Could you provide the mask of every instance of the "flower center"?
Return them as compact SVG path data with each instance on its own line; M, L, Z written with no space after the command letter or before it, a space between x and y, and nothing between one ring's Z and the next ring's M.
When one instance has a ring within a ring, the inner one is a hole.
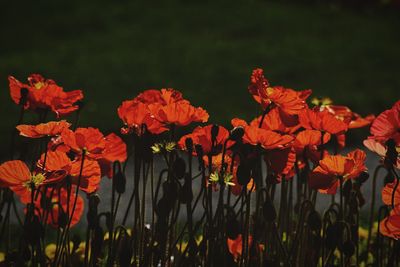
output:
M28 187L30 189L33 185L36 189L39 185L41 185L45 179L45 176L43 174L39 173L30 177L32 178L28 181L24 183L24 186Z
M43 82L38 82L34 84L34 87L39 90L40 89L45 85Z

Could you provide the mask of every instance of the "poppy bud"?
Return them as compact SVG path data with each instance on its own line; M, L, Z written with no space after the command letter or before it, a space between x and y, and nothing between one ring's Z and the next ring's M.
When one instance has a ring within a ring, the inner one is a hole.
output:
M186 149L190 155L191 153L192 155L193 149L193 142L192 138L186 138L185 141L185 145Z
M311 230L314 231L318 233L320 230L322 226L322 221L320 215L317 211L313 210L313 212L312 210L308 216L308 218L307 222Z
M29 92L27 88L21 88L20 92L20 96L19 105L25 105L27 101L27 99Z
M368 180L369 176L368 172L362 172L356 179L356 180L359 184L363 184L364 183Z
M236 127L230 131L230 136L229 138L234 141L238 141L241 140L245 132L244 131L243 127Z
M126 184L126 178L124 174L121 170L119 170L114 174L113 181L115 189L115 190L118 194L122 194L125 192Z
M172 166L172 171L175 178L180 179L184 178L185 173L186 169L186 165L184 160L180 157L177 157L174 162Z
M396 149L396 144L394 140L392 139L388 139L386 143L387 149L385 160L385 163L390 164L390 166L395 165L397 161L398 153Z
M395 182L394 181L394 178L392 174L389 172L388 172L386 176L384 178L384 183L385 185L391 183Z
M250 166L248 164L242 163L237 168L236 176L237 176L238 183L243 186L247 185L250 182L251 170Z
M213 142L215 141L219 132L219 126L215 124L213 126L212 124L211 133L211 138Z
M270 222L271 222L275 221L277 216L275 208L273 204L270 200L266 200L268 201L265 201L262 208L263 208L263 214L265 221Z

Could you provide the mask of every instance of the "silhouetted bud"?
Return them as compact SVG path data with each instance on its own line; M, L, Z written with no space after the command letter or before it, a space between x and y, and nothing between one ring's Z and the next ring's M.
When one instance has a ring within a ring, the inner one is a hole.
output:
M394 177L389 171L384 178L384 183L385 185L391 183L395 182L394 181Z
M119 170L114 174L113 181L115 190L118 194L122 194L125 192L126 184L126 178L124 174L121 170Z
M263 214L265 221L270 222L271 222L275 221L277 216L275 208L273 204L270 200L266 200L268 201L265 201L262 208L263 208Z
M72 238L73 246L73 251L77 250L81 242L81 239L79 235L78 234L74 234Z
M230 139L234 141L238 141L241 140L245 132L243 128L244 127L237 127L233 128L230 132Z
M236 174L238 182L240 185L245 186L250 182L251 176L251 169L249 165L244 163L243 163L238 166Z
M387 150L385 159L385 163L388 165L392 166L396 164L397 163L398 153L396 149L396 142L392 139L390 139L386 141Z
M356 180L359 184L363 184L364 183L369 179L369 175L368 172L362 172L356 179Z
M193 142L192 138L189 138L189 137L185 139L185 145L186 149L190 155L191 153L192 155L193 149Z
M322 226L322 221L320 215L317 211L314 210L309 213L307 222L311 230L319 233L320 230Z
M112 230L112 219L111 214L110 212L106 212L104 213L106 220L106 226L108 230Z
M174 162L172 167L172 171L175 178L180 179L184 178L185 173L186 169L186 164L184 160L180 157L177 157Z

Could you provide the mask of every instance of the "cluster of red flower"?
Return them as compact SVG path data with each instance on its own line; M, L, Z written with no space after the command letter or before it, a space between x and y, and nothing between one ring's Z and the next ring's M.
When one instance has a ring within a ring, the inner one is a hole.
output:
M255 159L255 154L262 155L273 183L291 180L295 175L307 171L308 189L335 195L340 184L352 179L357 179L367 171L365 164L366 154L359 148L344 155L339 154L346 145L346 133L351 129L365 127L372 123L371 136L364 142L365 146L382 157L387 168L396 178L386 185L382 192L384 203L392 207L390 215L381 222L381 233L397 240L400 236L400 189L396 169L400 169L400 101L376 118L372 115L363 117L344 106L333 105L329 99L312 99L313 107L305 103L312 90L297 91L280 86L272 86L264 76L262 69L255 69L252 74L248 89L253 98L262 106L263 114L249 122L236 118L231 120L232 130L213 125L199 126L189 134L182 136L178 142L178 148L201 158L202 162L211 170L207 177L206 184L216 190L225 183L233 194L240 195L245 187L248 192L256 190L260 182L255 181L250 176L244 179L245 166ZM0 165L0 187L9 187L25 204L32 203L38 216L42 216L50 224L57 226L60 213L69 213L71 226L78 222L83 212L83 199L78 195L79 190L89 194L97 191L102 176L114 177L112 165L115 161L123 162L127 161L127 146L117 134L104 135L96 128L81 128L71 129L71 124L64 120L31 125L17 125L20 136L45 140L45 148L31 169L21 160L8 161ZM176 90L168 88L159 90L147 90L131 100L124 101L118 109L118 114L125 125L120 129L122 134L133 134L140 137L145 133L159 135L176 127L189 125L194 122L203 123L208 121L209 115L202 107L195 107ZM28 77L28 85L9 76L11 99L25 109L36 111L47 110L54 112L58 118L77 110L83 97L82 90L66 92L52 80L35 74ZM242 253L242 234L237 240L228 240L230 252L237 257ZM237 150L238 143L242 147L247 147L250 152L244 154ZM43 205L43 199L59 205ZM215 178L212 174L221 174L225 179ZM192 147L186 147L190 138Z

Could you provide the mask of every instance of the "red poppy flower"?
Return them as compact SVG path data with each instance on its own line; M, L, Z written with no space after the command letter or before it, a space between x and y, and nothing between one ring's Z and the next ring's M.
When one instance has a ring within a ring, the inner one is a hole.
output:
M383 203L389 206L392 206L392 198L393 192L396 182L392 182L394 183L389 183L385 185L385 186L382 190L382 199ZM394 198L394 202L395 206L399 206L400 208L400 187L397 187Z
M260 128L275 131L279 133L293 134L295 132L300 128L298 117L297 115L289 115L283 112L278 108L274 108L268 112L264 118L263 122ZM262 117L260 116L252 121L249 125L259 127L260 123Z
M85 156L90 158L94 158L96 159L101 157L104 150L106 146L106 141L103 134L96 128L88 127L90 128L78 128L74 131L67 129L62 132L61 135L63 143L67 146L73 151L80 155L85 151Z
M194 129L193 132L184 136L179 140L178 144L182 149L186 150L186 145L185 143L187 138L191 138L194 145L201 145L203 150L203 154L207 155L211 153L216 154L221 152L225 141L229 138L229 131L225 128L221 126L218 126L218 133L215 138L214 151L212 151L212 138L211 133L213 125L208 125L203 127L199 126ZM193 154L196 155L195 149L193 149Z
M60 120L62 121L53 121L36 125L18 125L16 128L20 131L20 135L23 136L31 138L39 138L47 136L56 136L60 135L63 130L67 129L72 125L64 120Z
M38 74L33 74L28 77L28 84L22 83L13 77L9 75L9 84L11 97L15 103L19 104L21 99L21 89L23 88L27 90L27 100L24 107L27 109L35 110L39 108L48 109L54 112L58 117L69 114L79 108L75 103L83 99L83 95L81 90L76 90L68 92L64 92L63 88L57 85L53 80L44 78Z
M292 177L294 174L293 170L296 160L296 153L293 147L288 147L284 149L277 149L268 151L264 158L268 165L268 167L275 175L279 180L283 177L287 179Z
M354 112L349 108L346 106L335 105L327 104L329 105L325 105L321 106L321 110L327 109L325 110L327 110L337 118L343 121L348 124L349 129L360 128L370 125L375 118L375 116L371 114L365 117L363 117L360 115Z
M38 188L39 186L44 185L55 183L64 178L66 174L65 172L53 172L48 174L40 172L31 172L25 163L19 160L11 160L13 161L8 161L0 165L0 187L8 187L13 191L21 198L21 202L26 203L30 202L31 196L31 191L32 187Z
M240 258L243 252L243 246L242 248L243 242L243 238L241 234L240 233L236 239L227 239L227 243L229 251L232 255L236 262L239 258ZM247 239L248 245L248 247L251 247L253 240L253 238L250 234Z
M60 227L59 222L59 218L62 212L70 218L71 218L70 226L72 227L76 225L80 220L83 214L84 208L84 203L83 199L80 195L76 195L76 188L73 186L70 191L70 196L68 201L68 190L62 187L54 190L47 190L46 195L49 200L51 204L47 214L40 203L41 201L41 195L36 199L35 204L36 209L35 210L37 215L41 217L46 219L46 223L56 228ZM76 203L75 208L73 211L75 199L76 198ZM67 215L67 210L69 212Z
M80 180L79 189L89 194L97 191L99 188L101 180L101 169L99 163L95 160L94 160L88 158L83 161L83 168L81 172L82 160L78 159L72 162L70 174L72 178L72 183L78 185L78 181ZM81 176L79 180L80 173Z
M370 131L374 139L381 142L385 142L389 139L394 139L398 147L400 144L400 101L397 101L391 109L385 111L378 115L376 119L372 123Z
M273 131L264 129L249 125L243 120L235 118L230 121L234 127L243 127L245 131L243 138L243 142L251 144L256 145L260 144L264 149L270 149L283 148L293 141L293 137L289 135L282 135Z
M298 133L294 141L293 146L299 155L303 154L304 149L307 148L312 150L312 149L316 150L318 145L325 144L329 141L331 135L327 132L323 134L319 131L315 130L303 130Z
M364 146L368 148L371 151L377 154L381 157L381 161L383 161L386 156L387 151L387 147L381 143L371 138L369 138L363 141ZM393 166L396 167L398 169L400 169L400 154L399 154L397 159L397 163Z
M254 96L252 97L265 108L271 104L275 105L284 112L288 114L297 114L306 107L305 99L311 94L311 90L301 91L303 92L297 92L292 89L286 88L280 86L270 87L269 83L263 74L263 69L255 69L252 74L251 78L251 82L248 88L250 93Z
M357 149L346 156L338 155L329 155L325 157L319 161L319 165L314 169L310 175L309 180L309 184L310 188L315 189L319 189L320 193L335 194L337 187L339 184L339 178L341 177L345 180L354 178L360 175L364 171L366 170L365 164L366 154L361 150Z
M165 105L173 103L180 101L188 101L183 99L183 97L182 93L178 91L171 88L164 88L160 90L155 90L153 89L147 90L139 94L134 100L134 101L143 103L144 104L150 104L159 103L163 105Z
M170 125L172 124L178 126L185 126L193 122L207 122L209 117L208 113L200 107L196 108L189 103L185 101L179 101L181 102L176 102L165 105L159 104L153 104L148 106L154 118L164 125Z
M118 114L122 121L125 123L126 127L121 129L122 134L126 134L132 132L134 132L139 135L142 134L142 125L145 125L147 130L152 133L157 134L169 130L165 127L151 115L148 105L142 103L135 100L128 100L124 101L118 109Z
M80 180L79 189L87 193L91 193L97 191L102 177L100 165L97 161L90 158L86 158L84 159L82 171L81 172L82 163L82 159L79 157L73 160L69 159L65 152L59 151L48 151L47 154L42 154L41 158L38 162L37 166L40 168L44 168L45 172L53 172L63 170L70 175L72 179L72 183L78 185L78 181ZM81 175L79 180L80 173Z
M400 239L400 206L397 206L395 209L390 212L389 216L388 216L380 222L380 233L385 236L392 238L396 240Z
M311 109L308 108L299 113L299 119L301 126L307 129L312 129L330 133L331 134L338 134L343 133L347 131L348 127L346 123L338 119L332 114L326 110L321 111L317 108Z

